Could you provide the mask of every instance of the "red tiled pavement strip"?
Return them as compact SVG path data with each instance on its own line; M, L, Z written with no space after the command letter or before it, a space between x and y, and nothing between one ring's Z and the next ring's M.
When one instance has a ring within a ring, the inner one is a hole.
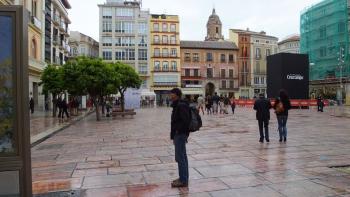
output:
M93 197L139 197L188 196L207 197L264 196L268 197L281 196L299 197L304 196L350 196L350 175L328 167L350 164L350 122L348 118L339 118L330 116L326 113L319 113L309 110L291 110L288 126L288 143L279 143L276 121L273 114L270 126L271 143L267 144L258 144L258 130L254 111L246 108L238 108L235 116L229 115L203 116L204 125L201 131L192 134L187 147L189 160L190 182L188 189L172 189L170 185L171 181L178 177L176 164L174 160L174 147L169 138L170 109L160 108L139 110L134 118L106 119L100 122L95 122L95 116L91 115L81 121L58 133L32 149L33 177L33 190L35 194L59 191L82 190L82 196Z

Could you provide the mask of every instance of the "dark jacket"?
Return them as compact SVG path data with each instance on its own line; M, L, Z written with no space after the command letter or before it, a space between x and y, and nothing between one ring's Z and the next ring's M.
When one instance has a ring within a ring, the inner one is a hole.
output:
M277 106L281 101L283 104L284 112L280 113L276 113L277 116L288 116L288 111L292 108L291 103L289 99L283 100L282 101L278 98L277 98L273 107L275 110Z
M176 101L174 101L171 106L173 107L172 115L171 116L171 134L170 136L173 141L175 135L178 134L186 134L188 137L189 133L190 115L190 110L189 105L186 101L180 100Z
M256 100L254 106L254 110L256 110L256 116L257 120L270 120L270 110L272 107L271 103L268 99L264 98L260 98Z

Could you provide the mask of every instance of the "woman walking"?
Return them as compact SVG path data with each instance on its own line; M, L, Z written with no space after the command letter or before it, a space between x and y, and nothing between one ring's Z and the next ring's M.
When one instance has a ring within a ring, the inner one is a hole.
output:
M282 90L281 89L279 96L276 100L274 107L278 122L278 127L280 139L279 141L282 142L283 139L285 143L287 140L287 128L288 112L291 108L291 105L290 100L286 91Z

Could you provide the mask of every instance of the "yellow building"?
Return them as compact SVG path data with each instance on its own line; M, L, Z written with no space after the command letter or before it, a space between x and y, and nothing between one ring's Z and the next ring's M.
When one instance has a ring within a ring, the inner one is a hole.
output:
M44 109L44 99L45 99L40 86L39 87L40 80L40 76L42 72L46 65L44 61L44 25L44 17L43 13L44 7L44 0L22 0L18 1L8 0L0 0L0 5L11 5L15 4L22 5L28 10L30 18L29 17L28 32L28 43L29 65L28 64L29 72L29 97L32 97L34 99L35 107L38 109Z
M151 54L150 62L151 72L151 90L155 92L157 96L157 102L158 104L162 103L163 104L168 96L168 91L173 88L181 86L181 76L180 53L180 42L179 17L176 15L158 15L152 14L150 20L150 32L151 48L150 46Z

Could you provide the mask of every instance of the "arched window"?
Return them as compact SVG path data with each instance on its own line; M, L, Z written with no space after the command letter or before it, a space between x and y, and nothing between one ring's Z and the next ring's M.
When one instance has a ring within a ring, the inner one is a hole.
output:
M33 38L31 42L31 57L35 58L36 60L37 56L37 44L35 38Z

